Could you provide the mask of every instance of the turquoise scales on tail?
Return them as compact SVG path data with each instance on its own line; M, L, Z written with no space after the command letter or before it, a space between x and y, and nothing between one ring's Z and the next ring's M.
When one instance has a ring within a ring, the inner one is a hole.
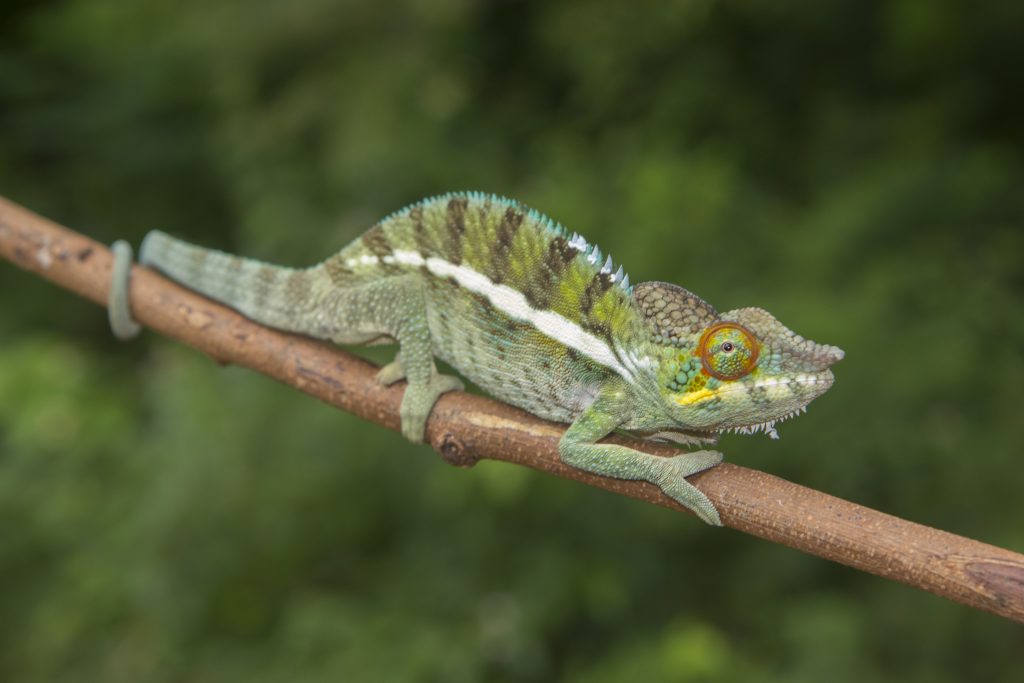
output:
M615 430L627 430L648 438L690 445L715 443L722 431L765 432L775 437L774 424L798 413L833 384L830 366L844 356L836 346L819 345L796 335L761 308L745 308L722 313L682 287L654 281L630 285L628 276L595 246L518 202L480 193L454 193L421 201L389 216L328 260L304 270L279 267L190 245L159 232L149 233L141 248L140 261L265 325L343 344L398 343L398 356L377 375L383 385L408 380L401 406L402 433L412 441L422 441L427 417L440 394L463 387L457 378L437 373L433 358L442 359L493 396L543 418L570 424L558 447L563 462L599 475L650 481L710 524L721 524L712 502L684 478L720 463L722 454L706 449L663 458L598 441ZM118 276L111 320L128 321L125 272Z

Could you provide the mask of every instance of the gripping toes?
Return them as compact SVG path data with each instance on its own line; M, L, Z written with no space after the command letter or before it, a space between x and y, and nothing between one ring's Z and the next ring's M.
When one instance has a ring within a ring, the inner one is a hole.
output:
M704 450L678 455L664 459L655 477L655 482L664 493L695 513L702 521L715 526L721 526L722 524L716 508L707 496L693 485L686 481L685 477L704 471L720 463L724 457L717 451Z
M419 443L423 441L426 421L434 405L441 394L451 391L460 391L465 387L457 377L435 373L428 384L410 384L405 390L400 409L401 424L403 436L413 442ZM391 366L386 366L382 372Z
M394 361L382 367L378 372L376 376L376 382L383 386L389 386L397 382L406 378L406 373L401 361L400 354Z

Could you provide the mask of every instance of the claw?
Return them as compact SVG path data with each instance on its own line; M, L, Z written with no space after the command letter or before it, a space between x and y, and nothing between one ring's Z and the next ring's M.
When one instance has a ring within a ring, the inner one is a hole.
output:
M394 361L382 367L376 375L375 379L377 383L383 386L389 386L406 378L405 370L401 362L400 357L396 357Z

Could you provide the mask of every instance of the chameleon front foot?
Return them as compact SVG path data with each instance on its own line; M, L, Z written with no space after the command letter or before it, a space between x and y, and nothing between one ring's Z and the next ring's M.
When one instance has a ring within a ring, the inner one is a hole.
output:
M464 385L457 377L435 373L427 384L410 384L406 389L400 406L401 428L403 436L415 443L421 443L424 436L426 421L434 405L442 393L453 391L460 391L464 389Z
M618 445L574 442L571 431L559 443L560 459L567 464L592 473L616 478L648 481L658 486L666 495L693 512L703 521L710 525L721 526L721 520L712 501L684 478L718 465L723 457L720 452L707 450L684 453L669 457L656 456Z
M137 336L141 329L140 325L133 319L130 309L129 295L130 275L133 257L132 248L126 241L118 240L112 245L113 259L111 282L108 299L108 318L112 332L119 339L127 341Z
M684 478L703 471L720 464L724 456L718 451L702 450L664 458L655 470L653 481L665 494L696 514L703 521L714 526L721 526L722 522L714 505L706 495Z

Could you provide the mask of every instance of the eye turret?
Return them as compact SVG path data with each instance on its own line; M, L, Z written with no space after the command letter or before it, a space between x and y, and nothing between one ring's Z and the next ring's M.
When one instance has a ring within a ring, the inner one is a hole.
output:
M760 349L759 344L753 334L743 326L735 323L726 322L715 324L704 331L698 346L698 354L707 373L720 380L736 380L750 373L755 368Z

